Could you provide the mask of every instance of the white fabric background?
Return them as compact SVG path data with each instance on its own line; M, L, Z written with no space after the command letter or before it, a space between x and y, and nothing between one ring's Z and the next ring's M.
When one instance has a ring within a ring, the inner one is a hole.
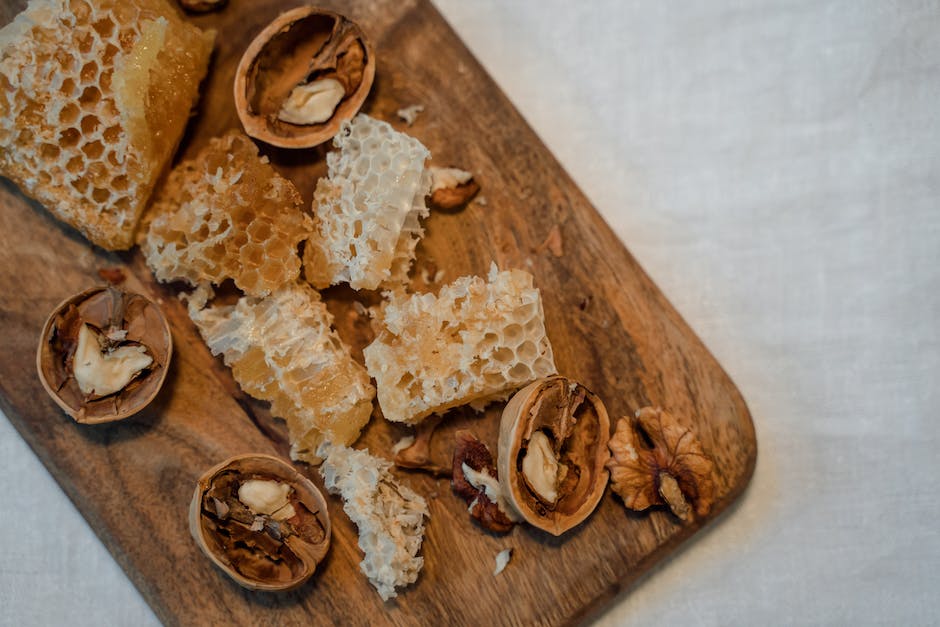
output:
M754 481L737 508L622 598L599 619L601 625L923 624L940 622L940 533L938 527L940 324L940 2L853 1L575 2L556 0L436 0L439 8L742 389L756 421L760 452ZM0 624L143 625L156 620L127 579L7 421L0 419L0 494Z

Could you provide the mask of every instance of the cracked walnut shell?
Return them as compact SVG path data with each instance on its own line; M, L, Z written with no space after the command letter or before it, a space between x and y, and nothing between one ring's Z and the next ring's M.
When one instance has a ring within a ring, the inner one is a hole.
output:
M252 42L243 54L236 73L234 88L236 110L247 134L275 146L286 148L307 148L323 143L337 134L343 121L353 118L364 102L371 88L375 72L375 56L371 45L358 25L340 14L307 5L283 13L268 25Z
M512 397L503 412L500 427L498 455L498 470L509 503L519 516L531 525L558 536L584 521L600 502L609 478L605 465L608 459L609 421L607 411L599 398L580 384L561 376L554 376L531 383Z
M41 384L57 404L78 423L95 424L121 420L139 412L153 400L163 384L172 354L172 337L167 321L158 307L142 295L130 293L111 287L96 287L70 297L56 307L44 325L37 353L37 368Z
M285 591L297 588L311 577L329 549L331 529L325 500L314 484L290 465L272 455L237 455L210 469L198 481L189 512L189 529L198 546L217 566L242 587L262 591Z

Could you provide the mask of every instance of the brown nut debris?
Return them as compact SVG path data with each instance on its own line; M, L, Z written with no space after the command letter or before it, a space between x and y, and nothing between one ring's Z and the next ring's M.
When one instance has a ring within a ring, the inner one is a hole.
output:
M205 13L221 9L227 4L227 0L178 0L180 6L186 11L194 13Z
M608 480L605 464L608 460L609 418L601 400L580 384L561 376L554 376L532 383L515 394L503 411L500 428L498 459L499 474L503 479L509 503L524 520L534 526L557 536L579 524L594 510L602 497Z
M442 415L433 415L414 427L414 436L410 444L396 451L393 461L398 467L428 472L435 476L451 476L451 470L434 463L431 458L431 443L434 433L442 419Z
M166 320L158 307L142 295L129 293L113 287L96 287L68 298L55 308L44 325L37 354L37 369L43 386L57 404L78 423L95 424L124 419L140 411L156 396L164 381L172 353L172 337Z
M453 167L444 168L432 166L428 168L432 178L432 185L429 200L431 205L439 210L449 211L459 209L471 201L480 190L480 186L474 179L472 173Z
M614 435L608 444L613 455L607 465L610 471L613 491L622 497L627 508L641 511L655 505L668 505L672 512L683 521L689 521L695 516L705 516L710 509L715 496L714 463L704 452L700 443L691 429L683 426L670 414L659 408L646 407L638 411L633 419L626 417L619 419Z
M313 147L330 139L337 133L342 122L355 116L369 93L375 74L375 57L371 45L358 25L340 14L304 5L284 13L266 27L249 46L242 57L236 73L234 92L237 111L247 134L273 145L288 148Z
M455 493L468 503L470 515L479 522L481 526L490 531L501 533L509 532L515 523L510 517L501 486L491 453L485 445L468 431L460 430L455 434L456 446L454 451L452 471L452 487Z
M284 461L269 455L239 455L231 458L210 469L198 481L189 512L189 529L199 548L233 580L246 589L265 591L285 591L299 587L311 577L329 549L331 530L325 499L313 483Z

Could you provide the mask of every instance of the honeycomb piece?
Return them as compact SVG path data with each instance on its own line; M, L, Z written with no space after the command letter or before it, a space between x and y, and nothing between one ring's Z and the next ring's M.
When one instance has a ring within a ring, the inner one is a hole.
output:
M391 462L372 456L367 450L358 450L326 443L318 451L324 460L320 470L326 489L332 494L340 494L344 502L344 511L357 526L359 537L358 545L364 553L360 568L385 601L397 596L396 588L414 583L424 563L423 557L417 555L423 541L425 518L430 516L427 502L412 489L398 481L391 472Z
M241 388L253 397L270 402L272 414L286 420L292 445L291 458L318 464L315 452L324 438L336 444L352 445L370 417L375 391L364 368L353 360L347 347L331 327L332 317L316 291L306 284L292 283L264 298L243 297L232 306L206 306L207 289L202 287L189 301L189 313L213 354L221 354Z
M338 150L327 154L329 177L318 182L313 203L316 227L305 248L304 265L306 278L318 289L346 281L355 289L374 289L387 282L405 282L418 240L424 235L419 220L429 215L424 200L430 188L430 174L423 165L430 154L417 140L395 130L388 124L360 113L350 122L345 122L333 141Z
M129 249L141 214L157 180L172 157L198 95L199 83L205 74L215 35L201 30L182 20L166 0L33 0L16 19L0 31L0 172L93 242L107 249Z
M521 270L499 271L493 263L487 281L479 277L463 277L442 288L439 294L391 294L382 314L382 329L374 341L364 351L367 370L376 381L380 406L387 420L416 424L432 413L441 413L455 406L470 404L477 410L490 401L506 397L513 391L533 381L556 373L551 346L545 331L540 293L533 285L533 276Z
M297 251L299 243L311 233L312 219L302 211L302 197L291 182L277 174L250 139L240 132L233 131L220 138L213 138L194 160L184 162L174 168L146 218L150 222L142 248L149 265L159 281L183 280L193 285L209 282L217 285L229 277L249 296L264 296L298 278L301 264Z

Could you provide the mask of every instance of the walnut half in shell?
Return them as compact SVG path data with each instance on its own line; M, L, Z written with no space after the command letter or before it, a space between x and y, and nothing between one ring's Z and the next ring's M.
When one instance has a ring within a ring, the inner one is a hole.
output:
M212 468L199 479L189 511L190 531L201 550L232 579L247 589L265 591L285 591L299 587L313 575L329 548L331 529L325 500L313 483L284 461L268 455L242 455L231 458Z
M172 337L167 321L158 307L142 295L125 292L113 287L96 287L77 294L60 303L48 318L43 328L37 355L38 374L45 389L60 407L77 422L87 424L105 423L126 418L138 412L151 402L162 386L172 354Z
M340 14L307 6L285 12L269 24L246 49L237 69L234 87L236 110L247 134L270 144L286 148L305 148L321 144L336 135L342 122L355 116L369 93L375 75L375 57L372 47L358 25Z
M504 409L501 420L498 455L498 471L510 504L523 520L534 526L557 536L571 529L587 518L602 498L608 479L608 472L605 467L609 454L607 446L610 427L608 414L600 399L580 384L561 376L554 376L534 382L515 394Z

